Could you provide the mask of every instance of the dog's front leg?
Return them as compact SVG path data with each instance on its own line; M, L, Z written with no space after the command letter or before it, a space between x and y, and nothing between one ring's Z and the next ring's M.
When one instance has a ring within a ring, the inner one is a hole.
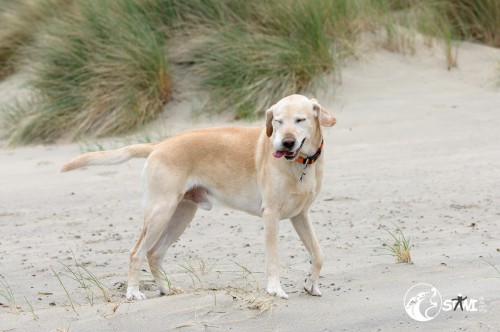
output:
M267 282L266 291L271 295L287 299L288 295L281 288L279 276L279 252L278 241L279 223L280 219L278 213L265 212L263 217L265 236L266 262L266 270Z
M309 275L305 280L304 289L310 294L316 296L322 296L318 286L319 276L323 263L323 253L315 234L309 213L306 209L298 215L291 218L292 224L310 255L311 259L311 269Z

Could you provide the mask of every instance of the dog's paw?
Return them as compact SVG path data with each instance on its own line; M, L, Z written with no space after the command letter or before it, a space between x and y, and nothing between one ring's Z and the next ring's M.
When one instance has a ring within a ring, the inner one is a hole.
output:
M277 277L272 277L267 279L267 285L266 289L267 293L273 296L280 297L278 298L288 299L288 295L283 291L281 287L279 278Z
M304 286L304 290L309 294L315 296L320 296L322 295L318 287L318 282L316 281L312 282L310 278L306 278Z
M280 288L282 287L267 287L266 289L267 293L273 296L280 297L278 298L288 299L288 295Z
M146 298L146 297L143 293L139 291L138 287L129 287L127 290L126 296L127 300L132 301L141 300L145 300Z
M172 293L171 290L166 283L160 282L159 284L157 281L157 285L161 296L166 296L171 294Z

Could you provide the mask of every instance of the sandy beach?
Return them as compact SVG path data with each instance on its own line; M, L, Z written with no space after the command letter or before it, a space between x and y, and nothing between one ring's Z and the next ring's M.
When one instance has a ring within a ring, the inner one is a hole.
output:
M337 117L337 126L325 130L325 178L322 192L312 207L313 222L326 257L320 282L323 297L311 297L301 289L309 264L308 254L288 221L282 221L280 231L281 278L289 300L275 299L265 294L263 228L258 218L220 206L210 211L200 210L191 225L167 254L164 266L178 294L160 297L144 264L143 287L148 300L127 303L125 296L129 253L142 228L142 188L141 171L145 160L134 160L122 165L89 168L63 174L57 171L65 161L82 152L82 144L64 144L0 149L0 273L12 292L17 309L10 308L6 298L0 297L0 331L163 331L167 330L372 331L500 331L500 272L500 237L500 90L498 86L500 50L467 43L460 45L457 69L447 71L439 49L423 49L414 56L406 56L380 49L365 58L348 60L342 72L342 84L314 96ZM404 311L405 292L418 283L432 284L440 293L443 301L462 295L475 302L475 310L442 311L433 319L424 323L414 320ZM383 240L392 241L384 227L394 232L395 224L411 239L413 264L398 263L382 249ZM193 122L189 115L175 113L164 118L169 135L194 127L220 126L230 123L212 118ZM326 77L325 85L333 84L334 79ZM230 125L249 125L242 121ZM261 120L250 125L263 125Z

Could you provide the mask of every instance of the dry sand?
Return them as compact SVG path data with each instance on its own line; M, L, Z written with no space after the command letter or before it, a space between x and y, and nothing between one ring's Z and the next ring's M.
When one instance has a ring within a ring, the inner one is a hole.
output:
M282 221L280 235L282 282L290 300L273 299L256 289L264 286L264 255L262 225L258 218L221 207L209 212L200 211L188 230L167 254L163 267L185 293L160 298L146 271L143 285L149 300L127 303L124 296L128 265L128 252L137 239L141 226L141 170L144 160L135 160L119 166L97 167L61 174L56 171L62 163L81 152L79 144L0 149L0 272L8 283L20 308L18 313L0 306L0 331L48 331L52 330L87 331L157 331L175 328L186 330L262 330L307 331L314 330L359 331L415 330L428 331L500 331L500 275L488 262L500 269L500 93L494 78L500 55L500 50L465 43L459 51L459 69L447 71L438 51L426 50L411 58L379 49L367 59L349 61L343 72L343 85L335 92L335 99L325 93L316 97L338 117L338 125L326 131L325 144L326 174L323 190L312 209L313 220L326 257L320 282L323 297L307 296L301 289L308 267L308 257L288 221ZM455 298L459 293L480 301L480 310L473 312L442 312L430 322L417 322L408 316L403 307L405 292L419 282L433 284L445 299ZM381 241L391 239L381 226L393 228L397 224L411 240L414 264L397 264L391 256L381 254ZM63 263L77 273L74 258L109 288L112 303L106 303L101 292L94 286L89 291L70 279ZM180 116L170 134L193 126L191 119ZM59 274L73 302L75 312L53 270ZM199 121L194 126L216 126L222 123L213 121Z

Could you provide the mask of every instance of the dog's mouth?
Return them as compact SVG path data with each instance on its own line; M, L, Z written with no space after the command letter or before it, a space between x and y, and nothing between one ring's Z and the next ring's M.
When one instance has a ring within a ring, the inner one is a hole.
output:
M305 138L304 138L300 146L297 150L293 151L281 150L276 150L273 154L274 157L276 158L280 158L284 156L286 160L294 160L298 155L305 141Z
M280 158L284 156L287 160L291 160L295 158L297 156L298 152L298 150L294 152L288 151L284 151L276 150L273 154L274 157L276 158Z

